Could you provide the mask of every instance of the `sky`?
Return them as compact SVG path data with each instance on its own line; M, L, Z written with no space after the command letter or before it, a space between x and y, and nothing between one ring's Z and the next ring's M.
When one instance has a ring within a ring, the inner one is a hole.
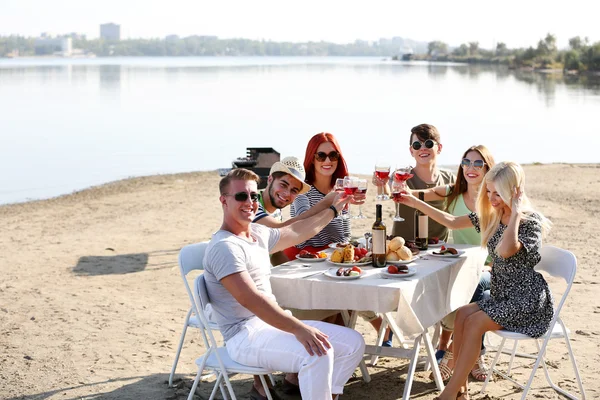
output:
M84 33L90 38L99 37L99 24L110 22L120 24L123 38L160 37L175 33L180 36L199 35L213 35L222 38L242 38L300 42L321 40L339 43L348 43L358 39L375 40L397 36L422 41L440 40L454 46L477 40L482 48L493 48L497 42L505 42L509 48L533 46L549 32L557 37L559 47L566 47L570 38L576 36L589 37L592 42L600 41L600 24L597 17L600 13L600 0L571 0L565 3L554 0L505 0L499 3L477 0L415 0L411 1L391 0L308 0L296 1L274 0L168 0L0 0L0 35L18 34L28 36L36 36L43 32L57 34L73 32Z

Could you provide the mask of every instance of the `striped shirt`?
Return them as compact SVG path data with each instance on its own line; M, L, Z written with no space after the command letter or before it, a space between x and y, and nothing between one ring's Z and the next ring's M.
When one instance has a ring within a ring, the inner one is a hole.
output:
M255 223L261 219L265 217L270 216L276 219L280 222L283 222L283 216L280 209L278 209L274 212L271 214L268 213L264 207L263 192L259 193L259 201L258 208L253 221Z
M325 228L310 239L295 246L301 249L307 246L322 247L332 243L347 242L350 240L350 220L338 218L334 218ZM313 185L311 189L305 194L298 195L292 204L290 213L292 217L299 215L306 211L323 199L326 195L317 190ZM342 210L341 214L347 214L348 210Z

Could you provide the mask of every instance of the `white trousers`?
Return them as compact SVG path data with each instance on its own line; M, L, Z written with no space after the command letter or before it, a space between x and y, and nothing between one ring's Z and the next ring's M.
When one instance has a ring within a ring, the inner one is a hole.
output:
M243 329L226 342L226 349L233 360L244 365L261 367L272 370L299 374L299 383L302 399L319 400L331 400L332 394L342 394L344 386L358 365L364 355L365 345L362 335L356 331L348 328L319 321L302 321L328 335L332 347L322 356L310 355L294 335L280 330L269 325L256 317L248 321Z

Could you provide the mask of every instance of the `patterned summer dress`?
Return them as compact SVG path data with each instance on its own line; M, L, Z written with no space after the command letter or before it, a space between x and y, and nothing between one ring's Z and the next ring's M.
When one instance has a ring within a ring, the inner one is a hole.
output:
M478 306L495 322L508 330L524 334L536 338L546 334L553 316L553 299L547 283L541 274L533 270L541 259L539 251L542 244L541 239L542 235L539 215L534 213L529 219L521 221L518 229L518 239L522 244L522 248L514 255L506 259L498 255L495 250L507 226L501 224L488 241L487 247L493 261L493 266L491 278L491 298L478 301ZM475 212L468 215L476 230L480 231L479 220Z

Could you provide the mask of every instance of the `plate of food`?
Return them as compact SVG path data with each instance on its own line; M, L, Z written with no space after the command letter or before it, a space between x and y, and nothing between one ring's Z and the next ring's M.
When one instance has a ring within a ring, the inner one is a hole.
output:
M415 254L407 245L407 244L403 238L398 236L390 240L387 245L386 256L386 262L396 264L407 264L413 262L415 258Z
M433 251L432 250L431 255L435 257L448 257L455 258L460 256L464 254L466 252L462 250L458 250L452 247L446 247L442 245L439 251Z
M361 278L364 274L362 270L356 266L352 266L354 267L350 267L344 268L345 267L335 268L331 268L325 271L324 275L334 279L343 280L352 280Z
M428 239L428 247L435 248L440 247L446 245L446 242L436 237L432 237Z
M367 259L366 257L366 261L360 261L354 262L356 261L340 262L334 262L329 259L327 259L331 264L342 267L355 266L365 266L370 265L372 264L372 260L369 256Z
M335 249L328 259L328 261L335 265L345 266L360 265L369 265L372 261L371 254L367 252L366 248L357 248L352 245L348 245L343 248L339 248Z
M306 250L302 250L299 254L296 255L296 259L297 259L308 262L319 262L327 260L327 254L323 252L314 253Z
M381 276L385 278L394 279L399 279L411 276L416 274L416 268L412 267L408 267L404 265L397 266L391 265L385 269L381 271Z

